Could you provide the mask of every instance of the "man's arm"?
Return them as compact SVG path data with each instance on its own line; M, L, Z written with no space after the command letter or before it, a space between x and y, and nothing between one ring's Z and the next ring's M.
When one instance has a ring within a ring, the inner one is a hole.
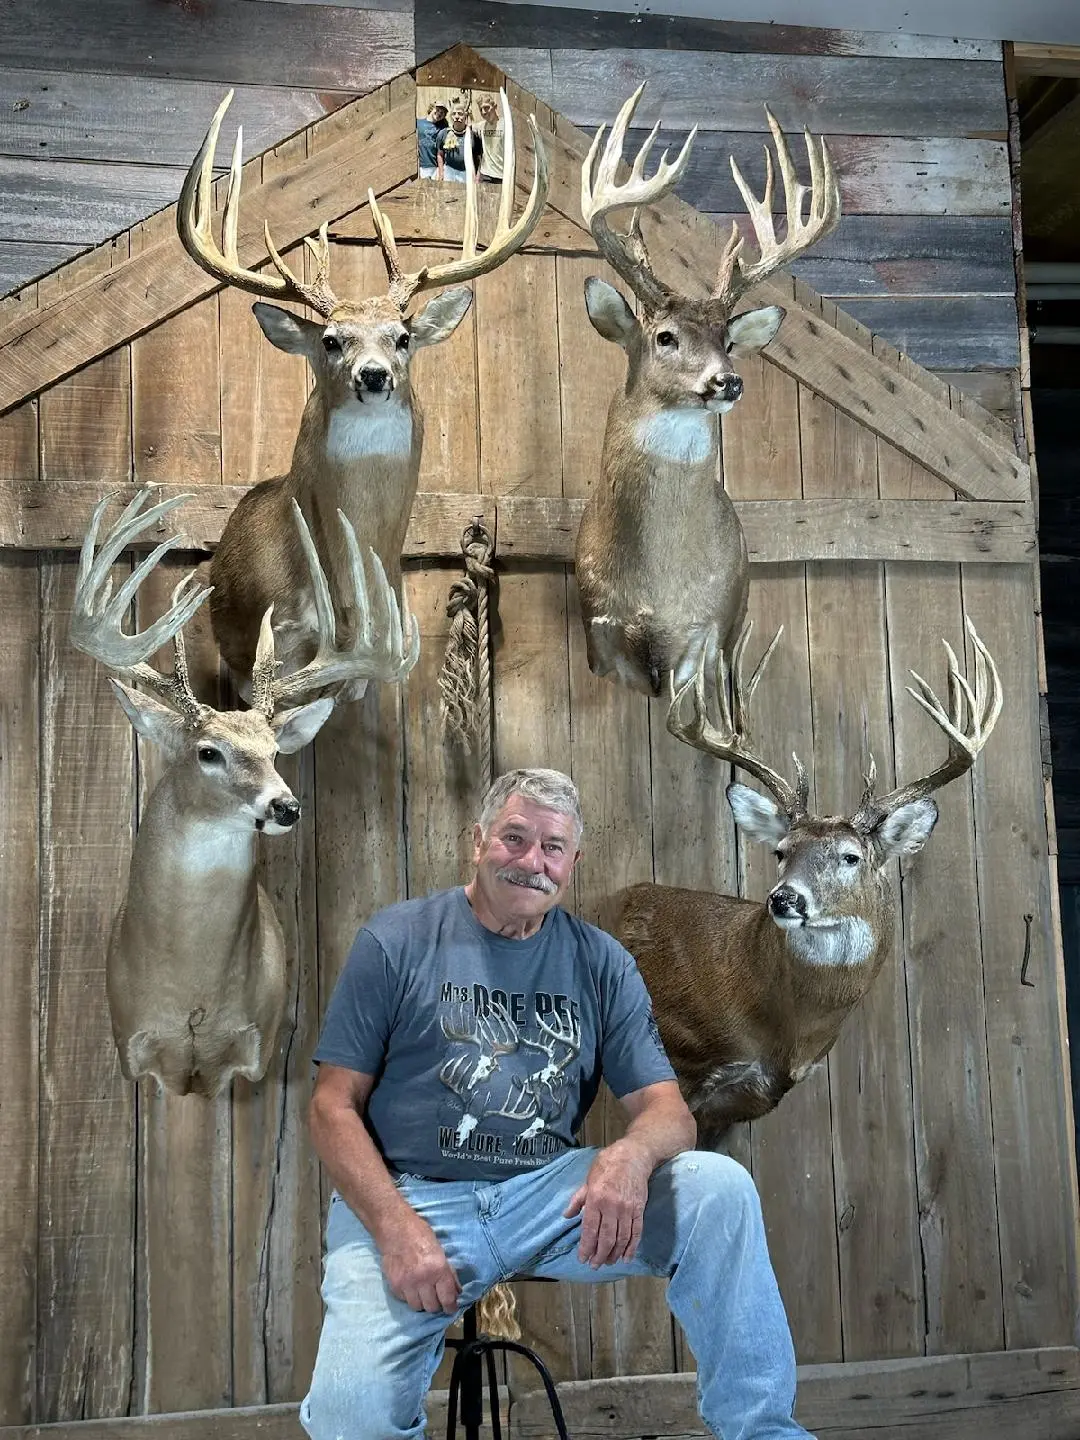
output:
M639 1242L650 1177L658 1165L696 1144L696 1124L675 1081L662 1081L622 1096L621 1104L631 1118L624 1136L599 1152L582 1186L574 1194L565 1213L568 1218L582 1213L582 1232L578 1250L579 1259L596 1267L634 1258Z
M362 1119L375 1079L371 1075L324 1063L320 1065L309 1111L309 1121L314 1148L340 1194L375 1241L388 1285L395 1295L416 1310L455 1312L461 1287L445 1253L428 1223L412 1209L397 1189Z

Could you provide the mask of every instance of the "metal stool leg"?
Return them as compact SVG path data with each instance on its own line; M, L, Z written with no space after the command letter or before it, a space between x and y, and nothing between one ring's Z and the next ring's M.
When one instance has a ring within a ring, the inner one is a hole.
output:
M570 1440L561 1405L553 1379L547 1367L539 1355L529 1347L519 1342L488 1337L480 1337L469 1345L470 1352L487 1352L490 1361L493 1350L499 1349L505 1353L511 1351L521 1355L532 1363L539 1374L546 1392L556 1430L561 1440Z
M478 1440L483 1419L483 1373L475 1310L471 1305L462 1318L463 1339L447 1342L457 1349L449 1383L447 1417L447 1440L456 1440L459 1398L465 1440Z

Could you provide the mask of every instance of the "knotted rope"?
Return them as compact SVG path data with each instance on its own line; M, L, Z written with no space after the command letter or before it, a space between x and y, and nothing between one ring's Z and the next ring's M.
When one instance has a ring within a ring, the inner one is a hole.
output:
M447 609L451 624L438 683L442 698L444 733L468 755L476 749L481 790L485 790L491 779L491 686L488 588L496 578L491 564L494 544L479 515L463 533L461 542L466 574L451 585Z

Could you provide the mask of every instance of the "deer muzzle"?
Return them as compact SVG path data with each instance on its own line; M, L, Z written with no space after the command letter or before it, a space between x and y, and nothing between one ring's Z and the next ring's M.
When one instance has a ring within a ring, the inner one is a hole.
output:
M728 408L740 398L744 387L741 377L733 372L717 373L707 378L704 396L707 405L721 404Z
M791 885L782 884L775 887L769 895L767 903L770 914L776 923L783 927L805 923L808 915L807 898Z
M354 384L357 395L361 400L367 395L383 395L388 396L393 389L393 379L388 369L384 366L376 364L364 364L355 376Z

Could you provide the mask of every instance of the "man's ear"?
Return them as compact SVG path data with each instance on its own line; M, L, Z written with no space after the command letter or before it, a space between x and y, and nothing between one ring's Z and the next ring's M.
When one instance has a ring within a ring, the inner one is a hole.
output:
M176 747L183 730L183 721L178 714L162 702L153 697L130 688L113 677L109 678L119 703L138 734L168 751Z
M294 753L310 743L331 714L335 703L333 697L323 697L300 707L283 712L271 722L279 751L284 754Z
M727 786L726 795L737 825L748 837L757 841L775 844L787 834L789 829L789 818L780 808L774 800L743 784L732 783Z
M407 322L414 350L437 344L449 338L466 314L472 302L473 292L469 287L457 286L443 291L431 298L425 306Z
M321 347L321 339L325 326L323 322L313 322L274 305L258 302L252 306L253 314L267 339L277 348L287 353L300 354L311 360L316 351L315 346Z
M585 280L585 299L587 311L593 327L604 339L625 347L636 332L640 330L640 325L630 306L620 292L607 282L593 275Z
M886 817L873 832L886 859L904 855L913 855L923 848L937 822L939 813L937 805L933 799L925 797L901 806Z
M785 316L784 308L776 306L768 306L740 314L727 323L727 339L731 348L736 348L745 353L760 350L775 337Z

